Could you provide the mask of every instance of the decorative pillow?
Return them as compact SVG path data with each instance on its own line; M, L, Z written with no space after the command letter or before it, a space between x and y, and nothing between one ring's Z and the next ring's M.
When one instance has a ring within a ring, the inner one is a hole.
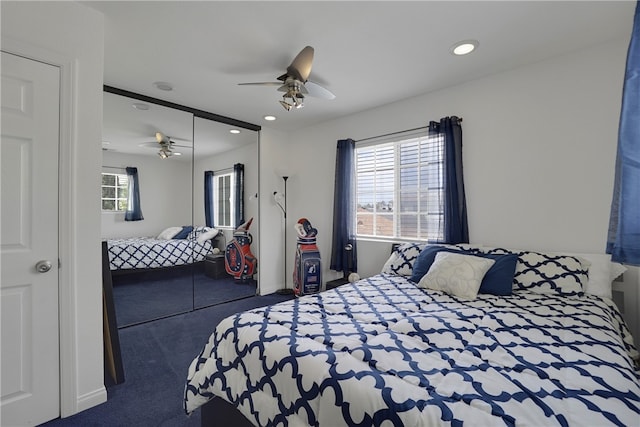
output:
M160 233L157 237L158 240L170 240L182 230L182 227L168 227Z
M400 276L411 276L414 263L420 253L427 245L426 243L406 243L397 247L385 263L382 269L382 273L392 274Z
M467 299L475 299L479 291L482 280L487 272L495 262L494 260L477 256L458 253L441 251L436 254L435 260L428 272L422 278L418 284L419 287L441 291L456 296Z
M567 255L526 251L517 252L502 248L484 249L487 254L505 254L516 253L518 257L513 290L525 290L541 294L554 294L564 296L583 296L588 277L586 268L577 257Z
M193 227L191 226L183 226L181 231L175 236L172 238L177 239L186 239L191 231L193 230Z
M197 240L198 236L203 233L209 230L211 228L204 226L196 226L189 232L186 238L193 241Z
M206 241L216 237L219 233L221 231L215 228L209 228L209 230L199 234L196 240L198 243L202 244Z
M486 274L482 281L479 291L482 294L489 294L501 296L507 296L512 294L514 278L518 259L517 254L506 254L502 255L494 254L477 254L476 256L489 258L494 260L494 263Z
M624 265L611 261L611 255L607 254L573 253L564 253L564 255L574 256L580 260L584 267L588 267L588 279L584 289L585 293L611 299L612 297L612 282L628 269Z
M410 280L416 283L419 283L421 278L429 271L429 269L435 260L436 255L440 252L444 251L449 252L460 252L460 249L458 249L441 245L428 245L420 252L414 263L411 275Z
M506 254L502 255L481 253L477 248L471 248L463 250L458 245L454 246L431 245L422 250L414 264L411 280L417 283L429 270L439 252L450 252L459 253L493 259L495 262L486 274L481 283L479 293L504 296L512 294L514 276L518 257L516 254Z

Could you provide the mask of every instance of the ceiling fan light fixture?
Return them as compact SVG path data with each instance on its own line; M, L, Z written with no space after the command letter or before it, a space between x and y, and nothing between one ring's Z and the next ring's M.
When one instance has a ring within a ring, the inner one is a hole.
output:
M285 101L287 100L285 99L279 101L280 103L286 111L290 111L293 107L293 105L292 105Z
M466 55L474 51L478 47L479 43L477 40L464 40L459 42L458 42L451 46L450 51L453 55L458 56Z
M170 157L173 154L170 149L164 147L159 150L158 154L162 159L166 159ZM178 154L177 152L176 154Z

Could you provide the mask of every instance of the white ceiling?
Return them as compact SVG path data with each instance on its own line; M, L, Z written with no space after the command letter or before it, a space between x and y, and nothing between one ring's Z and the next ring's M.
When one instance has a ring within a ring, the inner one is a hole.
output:
M91 2L84 3L103 12L105 16L105 84L263 126L287 131L301 128L443 88L610 40L629 37L636 1L495 1L408 1L318 1L254 1L143 1ZM283 72L298 52L307 44L315 47L315 56L310 79L336 94L334 101L307 97L304 108L287 112L278 103L282 95L275 87L237 86L240 82L272 81ZM476 52L464 57L455 57L448 52L452 44L463 39L477 39L480 44ZM157 81L171 82L175 89L171 92L160 91L151 84ZM262 117L267 114L277 115L277 122L265 122Z

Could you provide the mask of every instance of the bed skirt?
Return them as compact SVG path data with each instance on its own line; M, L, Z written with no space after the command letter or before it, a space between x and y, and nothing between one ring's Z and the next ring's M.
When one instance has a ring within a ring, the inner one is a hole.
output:
M239 427L253 427L253 424L238 410L231 404L220 398L216 397L211 400L201 407L201 427L226 427L230 426Z

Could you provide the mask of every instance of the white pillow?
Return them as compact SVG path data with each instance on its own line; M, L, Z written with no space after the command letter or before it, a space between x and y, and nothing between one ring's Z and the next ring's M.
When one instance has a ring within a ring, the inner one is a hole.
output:
M219 230L215 228L209 228L207 231L200 233L196 239L197 243L203 244L204 242L213 238L219 234Z
M160 233L157 237L158 240L169 240L176 236L180 231L182 231L183 227L168 227Z
M452 252L438 252L432 265L427 272L418 283L418 287L443 291L449 294L468 299L475 299L477 295L483 278L487 272L495 262L493 259L479 257L471 255L460 254Z
M628 269L624 265L611 261L611 255L607 254L573 253L567 253L565 254L577 257L581 262L585 260L584 265L590 264L588 267L588 280L584 289L585 293L601 297L612 298L612 282Z

